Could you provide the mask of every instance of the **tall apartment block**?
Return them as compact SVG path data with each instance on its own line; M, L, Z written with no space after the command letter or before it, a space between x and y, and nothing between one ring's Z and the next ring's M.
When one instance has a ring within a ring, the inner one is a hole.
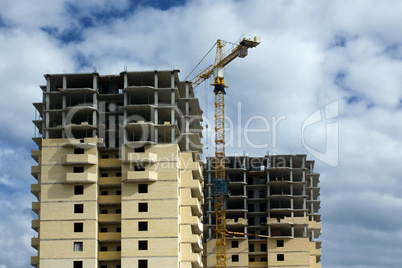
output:
M321 253L321 242L316 240L321 232L319 190L319 174L313 172L314 162L306 160L306 155L278 155L261 157L238 156L226 157L226 173L230 195L226 205L227 230L238 233L227 236L227 267L296 267L311 268L321 267L320 261ZM205 196L204 213L204 267L216 267L215 250L215 218L214 189L213 180L215 176L214 163L214 158L208 158L204 167L205 186L204 191Z
M38 216L32 223L32 227L37 233L37 237L32 238L32 245L39 253L31 258L32 266L43 268L89 268L202 267L202 221L203 185L201 153L201 111L190 82L179 81L178 70L173 71L123 72L118 75L101 75L97 73L45 75L46 84L41 86L44 101L34 104L40 116L34 122L40 134L33 138L39 148L31 152L38 165L32 167L32 174L38 181L30 186L38 201L31 205Z

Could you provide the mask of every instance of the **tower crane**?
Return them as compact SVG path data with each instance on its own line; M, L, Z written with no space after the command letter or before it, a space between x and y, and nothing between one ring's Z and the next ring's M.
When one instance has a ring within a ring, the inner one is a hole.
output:
M230 42L222 40L217 40L216 44L216 51L215 62L209 66L195 77L191 81L194 88L213 75L214 79L212 85L214 86L215 102L215 168L214 191L215 196L216 240L216 268L226 268L226 235L229 233L226 228L226 217L225 200L229 197L229 193L225 176L225 132L224 103L225 88L229 87L225 84L224 73L224 67L238 57L243 58L247 56L248 49L255 47L260 44L259 37L254 37L253 39L243 37L239 42L233 44L234 46L226 54L223 47Z

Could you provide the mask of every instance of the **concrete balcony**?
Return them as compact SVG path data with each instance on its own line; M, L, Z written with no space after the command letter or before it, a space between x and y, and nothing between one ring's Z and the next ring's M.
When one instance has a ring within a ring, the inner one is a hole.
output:
M32 220L32 226L31 224L33 231L34 229L37 233L38 232L40 225L40 220Z
M119 232L107 232L105 233L98 233L98 240L103 242L107 242L120 241L121 239L121 233Z
M145 164L153 164L157 162L157 154L148 152L143 152L145 153L128 153L127 155L127 159L124 160L125 163Z
M103 186L110 185L120 185L122 180L121 177L99 177L98 180L98 184L101 185L105 185Z
M64 183L96 183L97 181L97 175L92 173L66 173Z
M249 266L248 266L249 268L254 267L267 267L267 262L249 262Z
M181 238L181 242L186 243L191 243L193 251L197 253L202 252L203 249L201 236L197 234L193 234L192 235L191 230L190 227L188 231L186 231L186 234L182 234ZM184 225L183 227L185 227Z
M319 256L321 255L321 249L316 247L320 247L320 245L315 242L310 242L309 245L310 251L310 255L314 255Z
M38 184L31 184L31 193L39 200L40 189L40 185Z
M192 268L199 268L203 267L202 261L202 257L201 253L191 252L190 253L182 254L182 262L191 262L192 266Z
M38 164L39 158L41 155L41 151L39 150L31 150L31 155L34 160L35 160Z
M322 224L321 222L309 221L308 228L311 229L320 229L322 228Z
M98 198L98 204L102 205L105 204L117 204L121 203L121 195L100 195Z
M110 159L99 159L99 167L102 168L107 168L120 167L121 165L121 160L117 158L112 158Z
M31 240L31 246L37 250L38 250L39 246L39 238L37 237L32 237Z
M185 224L190 224L191 226L192 232L196 234L201 234L203 230L203 225L199 217L195 216L190 216L190 221L188 222L182 222Z
M103 252L98 252L98 260L101 261L107 261L120 260L121 256L121 252L119 251L105 251Z
M32 202L32 209L38 216L40 207L40 202Z
M31 256L31 265L37 267L39 264L39 257L37 256Z
M195 198L201 199L205 196L203 196L202 186L201 182L199 180L189 179L183 179L182 178L181 187L186 188L190 188L191 190L192 196L197 197Z
M191 210L193 215L200 216L202 216L202 212L201 203L198 199L189 197L184 197L186 198L182 198L181 203L182 206L191 206Z
M122 180L125 182L142 182L157 181L158 176L157 172L149 170L144 170L146 171L128 171L127 174L127 178Z
M40 174L41 170L40 166L31 166L31 175L37 179L38 179L38 175Z
M114 223L121 222L121 214L99 214L98 217L98 222L107 223Z
M192 170L193 175L194 179L196 179L202 182L203 180L202 171L201 166L199 162L190 162L182 161L181 164L181 168L185 170Z
M67 154L62 157L62 163L63 165L67 165L84 164L93 165L98 163L98 159L96 155L88 154Z

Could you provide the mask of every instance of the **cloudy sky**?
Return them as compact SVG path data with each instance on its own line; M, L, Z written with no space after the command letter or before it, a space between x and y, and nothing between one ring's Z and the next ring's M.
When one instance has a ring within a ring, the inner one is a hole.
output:
M56 0L0 0L0 231L2 235L0 246L0 268L29 267L30 258L35 252L30 246L30 238L36 234L30 227L30 221L35 216L31 210L31 203L35 198L30 192L30 184L36 182L30 174L30 166L35 164L29 152L37 147L31 139L35 133L32 121L36 116L32 102L42 101L39 85L46 83L42 74L52 73L92 72L95 68L101 74L119 74L127 66L128 71L180 69L180 78L184 79L218 39L235 42L244 34L261 37L261 44L256 48L250 49L247 58L234 60L226 69L226 79L230 86L227 91L226 100L228 154L304 154L316 161L315 170L321 174L322 254L322 267L400 267L402 262L402 184L401 179L402 87L402 2L397 0L221 0L133 1L127 0L101 1ZM205 115L205 125L213 116L213 98L212 89L207 82L195 88ZM203 140L205 145L204 156L213 156L211 122ZM213 62L213 53L196 69L195 74Z

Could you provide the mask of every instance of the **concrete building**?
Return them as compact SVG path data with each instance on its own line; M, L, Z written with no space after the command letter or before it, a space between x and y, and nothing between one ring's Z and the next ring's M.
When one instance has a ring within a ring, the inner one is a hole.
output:
M246 234L227 237L227 267L321 267L320 261L321 253L321 242L316 240L320 236L321 230L319 191L319 174L313 172L314 162L306 160L306 155L276 155L278 156L255 157L242 156L236 157L226 157L226 175L229 181L228 187L231 194L226 206L227 230ZM213 180L215 176L214 163L214 157L209 157L206 162L204 169L205 186L204 190L205 202L203 210L204 224L204 267L216 267L215 248L215 218L214 189Z
M39 234L32 239L32 245L39 253L30 260L33 266L43 268L86 268L198 267L202 267L202 215L203 191L202 163L200 159L201 145L201 111L190 82L180 82L176 71L124 72L118 75L101 75L97 73L45 75L47 83L42 86L43 101L34 104L40 116L34 122L39 134L33 138L39 148L31 152L38 165L32 167L32 174L38 182L31 185L31 190L38 200L31 205L39 218L32 221L32 228Z

